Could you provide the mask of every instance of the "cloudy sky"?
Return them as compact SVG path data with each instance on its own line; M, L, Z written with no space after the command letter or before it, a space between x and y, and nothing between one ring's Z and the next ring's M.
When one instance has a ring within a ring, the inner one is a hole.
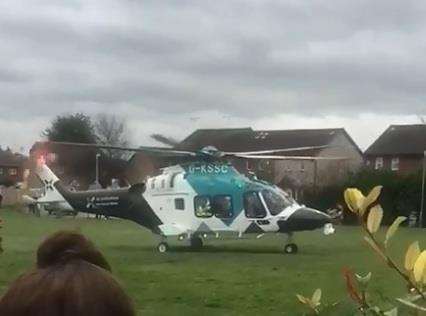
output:
M133 145L153 144L148 135L158 132L182 139L196 128L243 127L270 129L345 127L363 149L390 124L419 123L418 115L426 115L426 3L422 1L366 0L351 1L279 0L172 0L168 1L148 0L1 0L0 8L0 145L27 148L40 137L41 132L56 115L81 111L92 115L102 112L115 113L127 118Z

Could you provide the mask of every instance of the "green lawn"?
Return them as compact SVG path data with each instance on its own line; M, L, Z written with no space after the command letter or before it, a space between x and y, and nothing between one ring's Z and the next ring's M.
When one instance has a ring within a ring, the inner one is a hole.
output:
M0 255L0 293L4 292L8 283L34 264L34 254L37 246L46 235L61 229L77 229L91 238L106 256L113 268L115 274L122 282L142 315L301 315L304 309L296 302L295 293L310 294L318 287L322 287L324 300L329 302L346 301L345 287L341 275L341 267L348 266L359 272L372 271L374 280L371 291L376 298L380 290L387 297L404 293L404 284L382 264L378 258L363 244L360 232L356 227L337 227L337 233L332 236L324 236L321 231L302 233L295 237L301 251L296 255L285 255L281 253L284 243L284 236L272 235L256 240L209 240L201 252L193 252L177 242L168 254L158 254L155 249L158 239L146 230L131 222L116 220L109 221L80 218L68 218L58 219L45 217L39 218L14 211L2 211L0 213L5 223L0 233L3 238L4 253ZM412 240L418 240L426 246L426 237L423 231L415 229L401 229L393 243L393 253L402 254ZM341 310L337 315L346 315Z

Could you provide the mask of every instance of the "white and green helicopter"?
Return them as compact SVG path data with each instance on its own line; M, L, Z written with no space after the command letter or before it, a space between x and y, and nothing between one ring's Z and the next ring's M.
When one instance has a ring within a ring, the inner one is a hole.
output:
M218 238L231 235L240 238L247 234L255 234L259 236L268 233L280 233L287 234L289 238L284 248L284 253L296 253L299 247L291 241L292 233L323 228L325 234L334 234L333 218L325 213L299 204L285 192L277 186L250 176L239 173L226 159L232 158L251 159L285 159L298 160L345 159L339 158L296 156L277 156L281 152L315 149L320 147L308 147L252 152L222 152L212 147L207 147L197 152L163 149L152 147L126 148L111 146L71 143L56 143L64 145L142 152L155 156L183 157L187 162L162 169L160 175L148 177L144 183L136 184L126 188L89 191L69 191L41 158L37 167L37 174L45 186L45 190L52 191L49 195L66 208L71 208L80 212L98 214L130 220L142 225L161 237L161 241L158 245L157 250L163 253L169 250L168 239L174 237L181 241L188 240L192 248L202 248L204 238L213 237Z

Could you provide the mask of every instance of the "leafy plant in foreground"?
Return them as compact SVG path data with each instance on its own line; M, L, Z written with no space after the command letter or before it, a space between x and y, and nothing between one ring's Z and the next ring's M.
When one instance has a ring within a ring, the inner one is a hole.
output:
M418 241L413 242L406 251L404 263L402 268L391 256L388 250L390 245L390 241L406 218L401 216L395 219L392 225L387 230L384 240L380 240L376 234L379 229L383 219L383 209L377 202L382 190L382 186L377 186L365 197L360 190L353 188L346 189L344 193L344 198L348 207L357 217L364 235L364 239L367 245L382 259L383 263L393 271L407 284L408 294L402 298L396 298L394 302L395 306L390 309L385 310L369 300L368 289L372 276L371 272L364 276L353 273L350 269L343 269L343 274L345 281L348 294L351 299L357 305L358 314L367 315L397 316L403 305L408 310L414 315L426 315L426 292L424 292L426 285L426 250L421 251L420 246ZM324 307L329 306L321 304L321 290L317 288L311 300L298 294L297 297L300 302L309 308L312 314L318 314L325 311Z

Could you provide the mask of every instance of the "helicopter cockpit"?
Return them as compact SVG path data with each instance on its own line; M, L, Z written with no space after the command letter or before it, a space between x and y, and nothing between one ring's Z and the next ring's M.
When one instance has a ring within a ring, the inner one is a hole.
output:
M279 214L288 207L294 204L295 203L294 199L293 201L287 196L283 194L279 194L279 193L269 189L265 189L260 192L271 215L274 216Z
M246 214L247 218L265 218L268 211L270 215L275 216L279 214L289 207L296 204L297 206L297 202L295 201L283 191L282 192L271 189L264 189L260 191L247 191L244 195L244 207Z

